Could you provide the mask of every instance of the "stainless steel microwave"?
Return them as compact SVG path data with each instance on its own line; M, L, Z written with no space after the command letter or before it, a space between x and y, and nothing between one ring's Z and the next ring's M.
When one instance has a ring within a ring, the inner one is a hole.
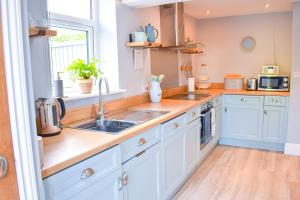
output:
M258 90L265 91L289 91L289 76L285 75L258 75Z

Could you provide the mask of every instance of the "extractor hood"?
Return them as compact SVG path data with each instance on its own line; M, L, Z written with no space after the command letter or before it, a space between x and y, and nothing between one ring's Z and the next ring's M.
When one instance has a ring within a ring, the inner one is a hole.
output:
M182 52L191 53L200 53L202 52L201 48L205 46L204 45L198 42L191 41L190 39L185 37L184 22L184 6L183 2L179 2L181 3L177 3L162 5L160 7L160 24L161 38L162 48L166 48L177 49L181 50Z

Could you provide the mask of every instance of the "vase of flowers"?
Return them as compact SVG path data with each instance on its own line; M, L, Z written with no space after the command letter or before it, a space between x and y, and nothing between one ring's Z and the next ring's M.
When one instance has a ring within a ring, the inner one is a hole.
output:
M162 91L160 85L161 82L164 77L164 75L162 74L158 76L156 75L151 75L150 82L150 90L149 92L151 101L155 103L157 103L161 101L162 95Z
M70 78L77 83L79 90L81 94L90 94L92 90L93 85L93 81L99 79L97 78L103 74L103 72L95 65L101 61L94 58L88 63L85 62L85 61L81 59L77 59L72 62L66 69L67 72L71 73L71 77Z

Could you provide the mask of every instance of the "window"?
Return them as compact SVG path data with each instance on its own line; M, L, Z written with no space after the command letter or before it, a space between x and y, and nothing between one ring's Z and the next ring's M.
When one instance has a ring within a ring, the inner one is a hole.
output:
M90 19L92 18L91 11L91 1L89 0L48 0L48 10L53 13L56 13L68 16L71 16L84 19Z
M50 38L50 49L51 63L52 77L59 73L64 71L65 67L69 65L73 60L79 58L88 61L88 35L87 31L67 29L65 28L56 28L58 35L55 37ZM69 80L68 74L63 74L64 86L68 88L72 88L74 83Z
M75 59L79 58L88 61L95 56L94 47L94 37L96 21L93 16L92 7L92 0L48 0L48 6L50 22L50 26L57 31L57 36L49 38L50 60L52 76L52 81L56 79L58 72L63 72L66 67ZM64 81L64 85L66 93L70 93L75 91L74 87L74 83L70 81L68 73L63 73L62 77Z

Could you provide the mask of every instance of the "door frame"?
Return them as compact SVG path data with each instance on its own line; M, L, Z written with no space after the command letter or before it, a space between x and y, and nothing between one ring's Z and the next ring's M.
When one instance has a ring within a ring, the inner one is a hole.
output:
M34 99L33 93L29 43L28 30L27 0L0 0L1 17L2 21L4 58L7 89L12 136L16 170L19 194L20 199L26 199L35 200L44 199L44 195L42 181L37 139L36 134Z

